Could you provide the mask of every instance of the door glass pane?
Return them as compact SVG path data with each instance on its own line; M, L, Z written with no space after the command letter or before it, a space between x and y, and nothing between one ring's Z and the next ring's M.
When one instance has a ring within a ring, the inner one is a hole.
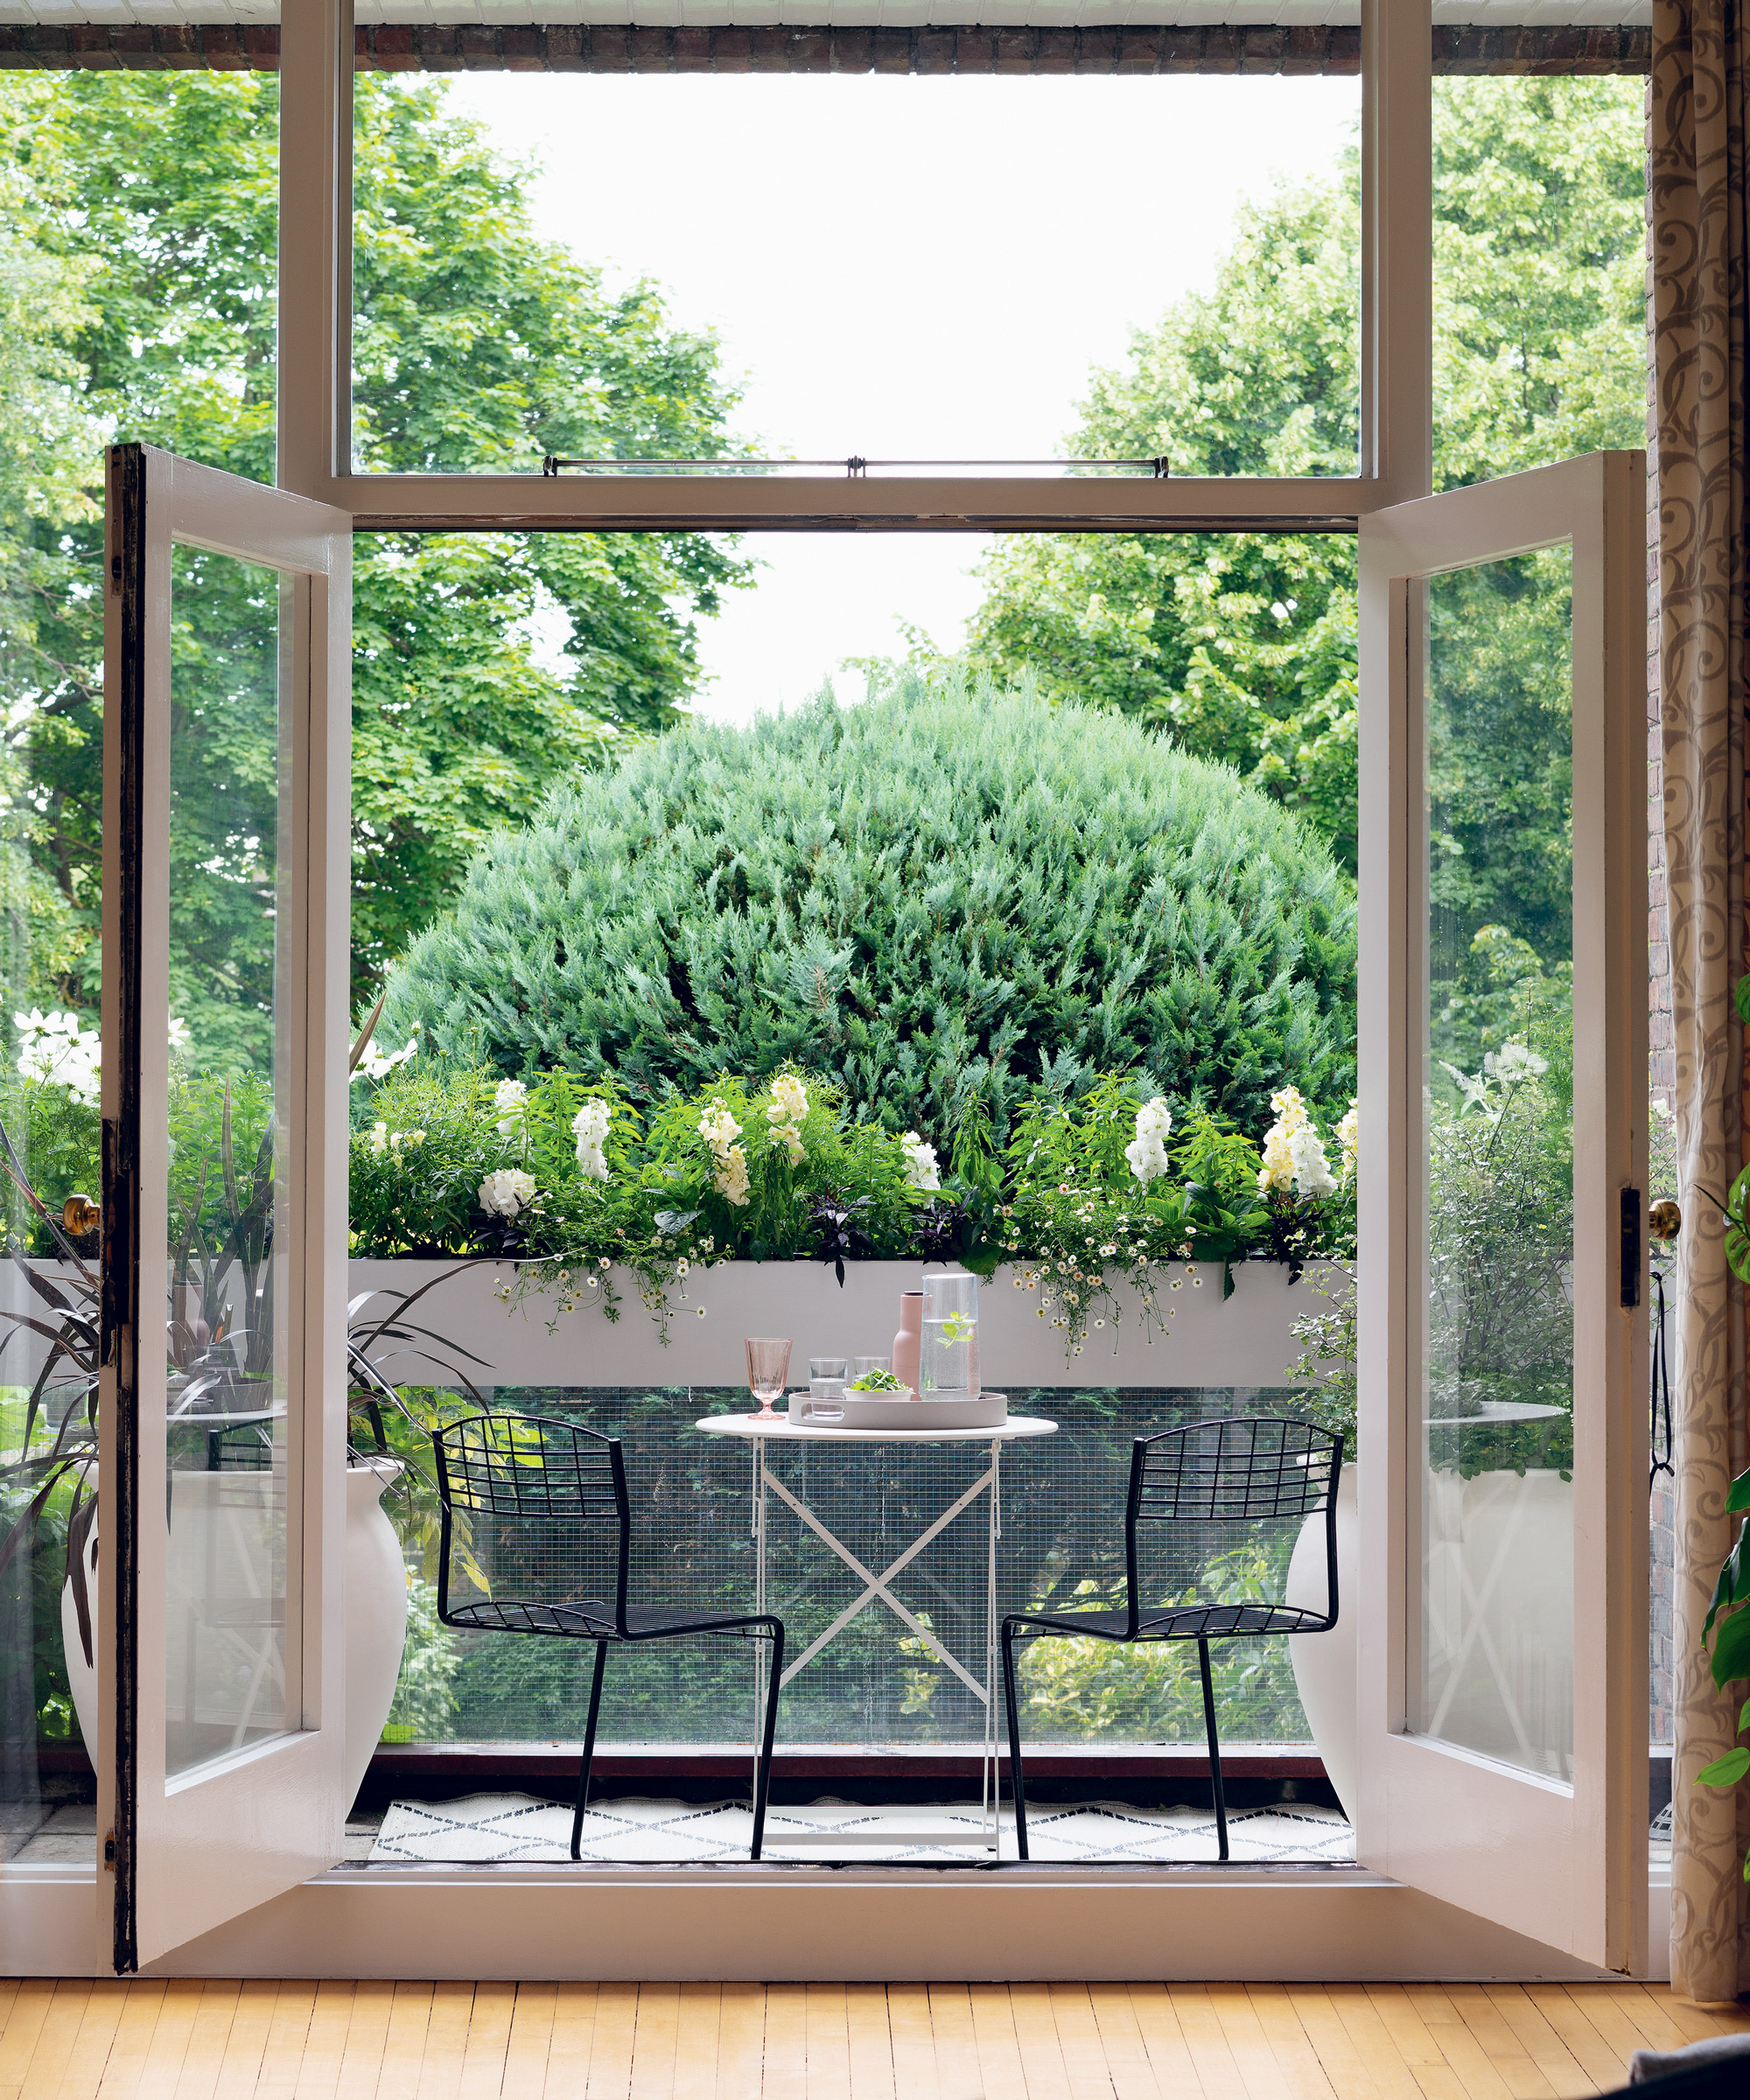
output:
M276 846L287 814L290 769L281 713L281 578L274 570L202 550L178 547L174 556L169 867L171 1026L169 1238L166 1772L173 1775L287 1726L288 1291L286 921L279 907L285 873Z
M1564 545L1452 573L1430 582L1425 633L1428 1005L1424 1080L1424 1276L1422 1598L1419 1667L1411 1667L1411 1726L1420 1732L1561 1782L1572 1775L1573 1614L1572 948L1571 549Z

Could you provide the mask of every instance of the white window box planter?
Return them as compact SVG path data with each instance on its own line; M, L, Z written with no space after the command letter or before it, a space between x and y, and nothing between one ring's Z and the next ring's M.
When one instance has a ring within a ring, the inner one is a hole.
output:
M888 1353L904 1290L918 1288L920 1262L847 1263L843 1288L829 1264L794 1261L726 1264L692 1273L669 1291L667 1346L629 1271L611 1272L621 1304L617 1322L588 1301L562 1314L556 1289L541 1284L510 1305L500 1294L517 1281L513 1264L468 1264L420 1300L409 1318L480 1358L491 1370L473 1373L478 1383L584 1387L739 1385L744 1377L743 1337L786 1334L793 1340L792 1383L805 1382L809 1355ZM1173 1271L1182 1287L1163 1286L1158 1298L1173 1309L1165 1334L1144 1336L1139 1298L1126 1287L1119 1292L1120 1318L1089 1332L1080 1354L1067 1358L1063 1334L1038 1315L1039 1294L1019 1284L1020 1270L1001 1267L981 1292L981 1359L986 1387L1282 1387L1301 1350L1292 1331L1297 1318L1330 1310L1321 1290L1348 1288L1336 1264L1312 1263L1292 1287L1284 1265L1256 1261L1235 1265L1235 1293L1224 1301L1219 1264ZM355 1260L349 1264L349 1293L411 1291L458 1265L444 1262Z

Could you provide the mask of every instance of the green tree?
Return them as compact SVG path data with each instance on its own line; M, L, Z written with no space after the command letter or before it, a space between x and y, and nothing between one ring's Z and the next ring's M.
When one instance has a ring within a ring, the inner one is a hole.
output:
M99 516L88 485L100 433L83 395L84 372L72 345L94 318L87 293L95 259L56 253L51 242L63 178L49 150L36 151L16 123L17 102L0 95L0 1017L56 997L56 987L82 976L94 937L94 867L63 840L33 781L32 752L79 744L79 728L36 705L39 696L60 686L68 668L55 656L59 624L52 615L66 580L58 542L69 529L89 530Z
M857 1116L948 1143L980 1107L1000 1140L1021 1101L1080 1096L1101 1073L1125 1073L1178 1104L1200 1103L1261 1130L1272 1090L1291 1079L1313 1101L1343 1102L1353 1085L1354 895L1315 833L1222 768L1184 755L1130 722L948 673L929 681L910 674L858 707L814 706L738 732L696 724L632 750L616 767L557 788L534 826L494 838L472 865L458 903L416 941L391 980L384 1026L399 1040L417 1023L434 1049L520 1077L551 1069L613 1077L640 1103L693 1091L724 1072L766 1077L789 1062L832 1080Z
M1606 79L1452 80L1437 84L1435 107L1435 454L1438 486L1489 478L1594 447L1639 444L1644 430L1644 150L1640 83ZM1004 676L1030 665L1046 691L1112 706L1168 733L1185 748L1234 765L1243 777L1308 816L1353 872L1355 850L1355 556L1349 539L1187 535L1004 540L986 564L987 596L972 627L971 659ZM1331 180L1284 188L1242 212L1236 240L1209 291L1186 298L1135 340L1125 367L1096 373L1072 450L1092 456L1168 456L1179 473L1347 475L1356 459L1360 233L1353 160ZM1540 690L1515 716L1531 821L1547 850L1565 822L1564 722ZM1565 609L1559 592L1530 604L1519 578L1510 587L1547 670ZM1505 882L1488 905L1535 944L1549 916L1545 883L1518 924Z
M7 634L32 653L15 736L42 808L34 858L66 900L90 904L99 835L101 626L96 437L140 439L261 480L273 478L277 82L270 74L72 74L0 80L0 169L33 188L27 254L67 289L37 332L89 435L71 451L84 510L32 516L28 536L39 568L33 621L6 607ZM721 542L694 536L361 536L355 545L355 990L368 998L386 962L450 895L476 845L497 825L527 817L552 781L598 761L616 735L654 731L679 718L696 678L696 625L746 572ZM621 291L531 231L525 169L503 163L448 105L443 82L358 82L356 446L360 466L392 470L527 467L546 452L721 452L733 399L718 380L714 340L674 329L648 283ZM210 564L180 625L184 664L236 665L271 615L247 577ZM270 766L246 810L214 739L193 748L178 820L191 839L256 838L271 845ZM178 929L189 997L228 1005L261 990L225 990L200 956L224 949L227 928L187 892ZM201 703L252 710L254 748L270 737L271 681L248 677ZM96 994L88 970L57 970L48 994L88 1012ZM42 442L0 458L8 489L30 486L50 447ZM552 668L530 635L537 614L563 634L564 670ZM196 1055L234 1035L235 1014L196 1027Z

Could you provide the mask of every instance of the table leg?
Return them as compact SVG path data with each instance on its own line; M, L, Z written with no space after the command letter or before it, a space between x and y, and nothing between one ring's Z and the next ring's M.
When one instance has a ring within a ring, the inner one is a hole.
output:
M763 1438L753 1439L753 1496L752 1527L755 1552L755 1614L764 1614L766 1606L766 1479ZM755 1651L755 1689L752 1730L754 1785L756 1796L770 1650L767 1642L757 1638L752 1644Z
M768 1487L864 1585L862 1593L782 1672L785 1684L872 1602L884 1602L928 1651L952 1670L985 1705L985 1721L981 1757L981 1828L977 1836L920 1838L920 1842L973 1844L1000 1852L995 1708L998 1643L996 1575L1000 1525L1000 1439L992 1439L990 1467L879 1574L870 1568L822 1522L818 1516L765 1466L763 1439L755 1438L756 1596L764 1610L766 1509ZM904 1568L983 1494L990 1497L987 1522L986 1637L983 1684L895 1595L890 1585ZM807 1833L787 1836L786 1845L843 1844L843 1835ZM866 1836L861 1842L891 1844L902 1832Z
M1000 1473L1001 1443L993 1439L990 1471L990 1482L987 1530L987 1614L985 1669L985 1734L981 1760L982 1814L988 1819L996 1860L1001 1859L1000 1789L996 1729L998 1601L998 1544L1001 1535Z

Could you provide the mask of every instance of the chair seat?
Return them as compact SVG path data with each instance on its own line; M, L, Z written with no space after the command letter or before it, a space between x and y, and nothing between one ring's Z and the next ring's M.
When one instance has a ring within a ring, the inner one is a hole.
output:
M1328 1630L1330 1623L1326 1613L1288 1605L1251 1602L1143 1609L1134 1637L1130 1634L1128 1613L1124 1608L1100 1609L1061 1614L1009 1614L1025 1638L1040 1631L1113 1641L1212 1638L1289 1634Z
M451 1607L446 1623L466 1628L603 1640L620 1639L612 1603L587 1599L555 1605L495 1598ZM635 1640L717 1630L754 1635L766 1630L764 1621L741 1615L682 1606L627 1606L626 1637Z

